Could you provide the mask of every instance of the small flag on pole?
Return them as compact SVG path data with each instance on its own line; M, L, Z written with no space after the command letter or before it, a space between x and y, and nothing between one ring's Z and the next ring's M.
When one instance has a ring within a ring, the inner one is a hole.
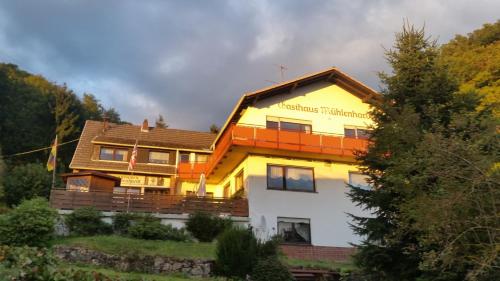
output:
M132 171L134 168L136 164L137 153L137 141L138 143L137 139L133 149L131 157L129 163L128 167L128 171Z
M51 150L47 163L47 169L48 171L52 171L54 170L56 165L57 149L58 142L57 138L57 134L56 137L52 145Z

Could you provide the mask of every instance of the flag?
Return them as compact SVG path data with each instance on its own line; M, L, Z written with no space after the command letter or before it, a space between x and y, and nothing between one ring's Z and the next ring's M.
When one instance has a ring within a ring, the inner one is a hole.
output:
M128 167L128 171L129 171L133 170L136 164L137 153L137 140L136 142L133 149L131 157L129 163Z
M47 169L48 171L52 171L54 170L56 165L57 147L58 142L57 138L57 134L56 137L52 145L51 150L47 163Z

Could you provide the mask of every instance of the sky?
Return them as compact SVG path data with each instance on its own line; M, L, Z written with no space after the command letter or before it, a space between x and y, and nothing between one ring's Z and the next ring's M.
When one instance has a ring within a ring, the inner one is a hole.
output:
M59 84L65 83L80 96L84 93L92 93L107 107L114 107L126 121L139 125L145 117L152 121L161 113L170 127L206 131L212 123L222 125L239 98L245 93L269 86L281 80L279 65L285 65L284 80L335 66L375 89L380 90L377 72L390 70L384 59L384 48L390 48L405 18L418 27L425 25L426 32L440 43L445 43L458 34L465 34L499 19L500 1L496 0L414 0L372 0L368 1L344 0L275 0L271 1L203 0L182 1L74 0L15 1L3 0L0 4L0 61L17 64L20 68L45 77Z

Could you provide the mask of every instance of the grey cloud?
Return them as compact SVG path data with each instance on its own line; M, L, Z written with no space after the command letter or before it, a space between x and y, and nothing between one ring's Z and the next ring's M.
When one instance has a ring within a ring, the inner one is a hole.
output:
M404 17L418 25L426 24L428 33L445 42L458 33L465 33L497 19L496 11L500 10L500 2L496 1L349 1L345 0L331 1L118 1L55 1L4 1L0 3L0 61L15 63L30 71L41 74L54 81L65 82L79 93L92 92L108 106L116 107L126 120L139 124L144 117L152 119L162 112L172 127L205 130L212 123L222 124L237 100L245 92L269 85L269 80L278 81L280 77L276 64L284 64L288 67L286 79L332 66L337 66L373 87L378 88L376 71L387 70L381 46L391 47L394 33L399 30Z

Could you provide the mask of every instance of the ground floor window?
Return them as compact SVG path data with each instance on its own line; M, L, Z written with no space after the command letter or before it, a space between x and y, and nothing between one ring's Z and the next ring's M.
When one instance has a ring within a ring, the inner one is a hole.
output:
M278 235L280 235L285 243L298 243L311 244L311 238L310 219L300 218L292 218L278 217L277 222Z

